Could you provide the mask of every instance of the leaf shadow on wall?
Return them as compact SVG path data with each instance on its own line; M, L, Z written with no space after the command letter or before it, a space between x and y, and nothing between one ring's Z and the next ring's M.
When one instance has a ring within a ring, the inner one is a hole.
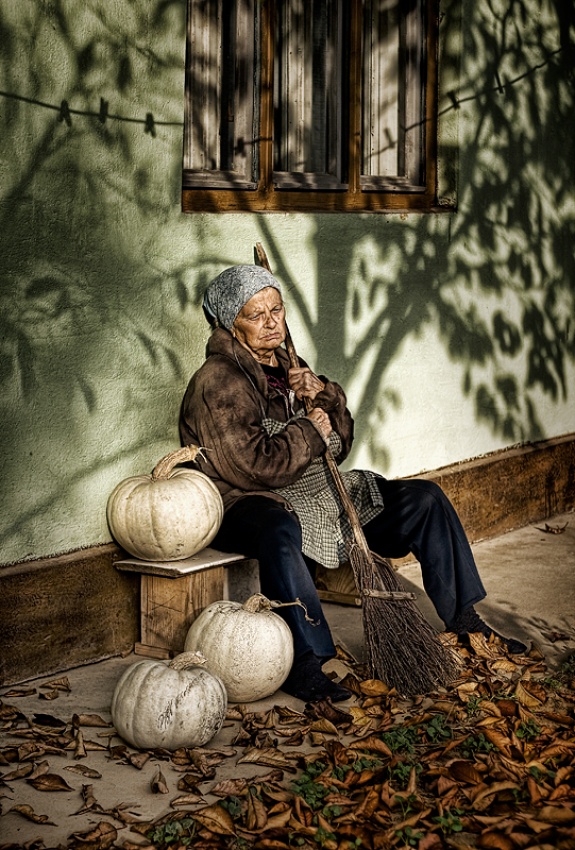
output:
M465 49L474 77L461 80L460 90L447 98L452 110L473 101L475 126L462 157L457 211L438 227L437 216L413 215L404 221L376 216L318 216L314 246L317 256L317 318L306 308L305 283L295 277L267 218L262 217L261 230L273 267L288 284L291 299L317 347L318 370L336 375L345 388L362 384L361 398L354 410L359 440L374 446L374 427L381 427L382 416L370 425L377 403L400 405L400 399L386 397L385 375L407 339L417 339L429 328L442 340L448 358L461 367L461 390L474 404L476 421L507 443L533 442L545 436L540 414L542 404L566 402L574 393L566 375L575 360L575 225L571 201L575 175L575 153L571 128L574 105L573 34L575 19L559 2L547 21L548 32L537 32L541 44L556 43L559 29L562 47L554 51L536 48L542 61L528 64L528 46L513 36L518 19L529 20L529 3L517 3L499 19L487 9L476 10L475 19L467 24ZM386 448L373 449L373 459L384 466L390 461ZM460 60L447 52L442 61L455 64ZM367 381L361 371L363 362L370 362ZM452 160L458 152L444 149L442 155ZM461 133L470 135L467 123Z

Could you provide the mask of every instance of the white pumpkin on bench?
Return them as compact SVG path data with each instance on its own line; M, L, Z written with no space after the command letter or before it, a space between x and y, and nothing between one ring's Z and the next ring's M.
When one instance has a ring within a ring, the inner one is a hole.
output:
M216 485L203 473L192 469L174 468L179 464L193 460L202 450L196 446L187 446L172 452L160 460L151 473L127 478L117 485L107 501L107 517L111 532L116 541L131 555L144 560L159 562L186 559L208 546L215 536L222 522L224 509L222 499Z
M201 450L196 446L188 446L171 452L159 461L152 473L128 478L118 484L108 499L107 514L110 530L117 543L133 557L118 559L115 564L118 570L140 574L140 639L133 648L137 654L166 659L183 650L187 631L191 623L206 606L215 601L227 598L243 601L259 589L259 575L257 561L247 559L241 553L225 553L208 547L219 529L223 516L223 504L218 490L209 478L196 470L175 468L178 464L193 460Z

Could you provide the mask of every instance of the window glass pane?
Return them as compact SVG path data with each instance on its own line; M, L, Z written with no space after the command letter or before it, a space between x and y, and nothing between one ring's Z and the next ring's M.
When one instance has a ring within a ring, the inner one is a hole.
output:
M362 186L376 188L394 182L404 188L406 183L421 185L422 179L425 80L423 76L423 54L425 43L424 37L422 0L365 0L363 24L362 111Z
M220 181L234 183L235 178L254 181L256 168L254 114L254 43L257 30L253 0L189 0L188 52L186 86L186 112L184 146L184 169L195 172L208 172L214 179L209 179L209 184L218 185L218 180L213 173L220 172ZM203 180L201 174L187 174L187 183Z
M341 32L343 3L339 0L326 0L317 3L306 0L278 0L276 15L274 74L274 171L341 178L341 139L342 105L341 89L342 59Z

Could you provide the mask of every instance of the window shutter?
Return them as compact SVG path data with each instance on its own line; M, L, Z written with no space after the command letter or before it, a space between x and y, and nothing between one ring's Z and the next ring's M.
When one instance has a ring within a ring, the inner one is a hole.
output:
M425 114L425 79L423 72L425 65L423 52L425 48L422 2L418 0L408 4L399 0L365 0L363 24L362 143L361 185L363 190L398 189L405 191L423 191L423 166Z
M305 188L309 189L336 188L342 183L342 78L344 63L344 52L342 43L343 3L339 0L324 0L320 3L307 0L281 0L276 4L274 82L274 185L279 188Z
M188 30L186 90L186 116L184 138L184 186L254 188L257 181L257 153L256 148L254 63L255 41L258 30L253 0L207 0L201 3L188 0Z
M186 212L239 211L363 212L437 209L437 72L438 0L188 0L188 25L182 207Z

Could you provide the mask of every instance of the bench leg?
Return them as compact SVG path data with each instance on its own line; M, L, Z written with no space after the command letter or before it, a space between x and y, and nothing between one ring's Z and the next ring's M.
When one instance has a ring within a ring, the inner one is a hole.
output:
M141 641L134 646L135 654L158 658L169 658L183 651L187 630L203 609L213 602L224 598L225 567L219 566L177 578L165 577L154 575L141 575L141 599L140 603L141 621Z

